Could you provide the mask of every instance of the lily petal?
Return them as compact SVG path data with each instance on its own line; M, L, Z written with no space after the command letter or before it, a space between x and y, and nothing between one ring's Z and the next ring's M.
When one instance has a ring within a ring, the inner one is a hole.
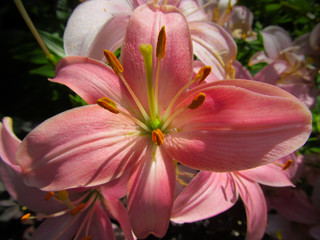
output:
M130 13L123 13L118 15L114 17L108 21L106 23L94 37L93 35L89 51L84 55L105 62L104 49L114 52L121 47L123 41L125 36L126 28L130 18Z
M290 180L289 174L287 174L285 170L282 170L282 166L278 165L276 160L275 162L262 166L255 168L241 171L241 174L245 175L249 179L268 186L280 187L285 186L290 186L294 187L294 185Z
M149 151L147 156L142 161L139 167L135 170L130 179L128 186L128 211L131 222L132 228L137 238L145 238L151 233L158 237L163 237L167 230L174 199L175 183L175 168L172 159L164 152L157 147L156 152Z
M63 84L69 87L89 104L95 104L98 99L106 96L116 102L121 103L124 108L124 104L129 102L126 97L128 94L126 89L112 69L105 64L93 59L79 56L75 56L73 57L69 57L63 58L57 65L56 70L56 76L54 79L50 79L51 81Z
M92 239L106 239L115 240L112 224L110 220L108 215L101 208L101 207L100 203L96 202L94 207L95 208L90 211L94 211L94 213L92 217L92 221L87 235L83 229L82 234L84 236L88 236L86 235L92 236Z
M200 90L207 95L205 103L195 110L188 109L173 120L171 127L175 127L178 131L168 134L165 139L164 145L171 156L181 163L195 169L215 171L237 171L263 165L289 154L303 145L309 137L311 130L311 115L309 110L294 97L285 91L271 85L248 80L226 80L207 84L205 87L194 88L187 93L187 97L176 106L175 111L188 105Z
M292 45L291 37L289 35L283 28L276 26L268 26L260 32L263 37L264 47L267 54L269 58L274 59L276 59L280 53L283 49L291 47Z
M124 0L111 0L107 1L103 0L96 0L94 1L87 1L83 3L78 5L73 12L68 21L64 34L64 48L67 56L88 56L92 49L98 47L93 44L94 39L98 36L100 32L107 23L112 20L113 17L117 15L126 13L130 15L133 9L131 5L128 1ZM107 41L108 45L112 45L112 39ZM103 49L101 49L101 54L103 54Z
M240 196L245 206L246 213L247 217L247 231L246 240L251 240L262 239L266 228L267 222L267 211L266 202L262 191L259 184L246 179L245 177L234 177L235 181L236 181Z
M32 237L33 240L54 239L65 240L72 239L73 235L74 236L78 229L81 223L81 215L73 216L70 214L64 214L64 215L45 220L36 230Z
M174 222L179 223L192 222L215 216L220 213L225 211L234 205L238 198L238 195L233 180L228 173L217 173L200 171L192 180L189 184L177 198L174 203L171 219Z
M189 23L193 43L194 53L204 64L213 67L212 71L220 80L225 79L230 67L235 59L237 52L237 47L231 35L222 27L217 24L209 22L199 21L195 21Z
M54 191L83 186L93 186L103 184L110 180L120 176L129 169L131 169L139 159L146 145L146 138L141 137L137 138L135 134L137 131L134 123L121 114L113 114L97 105L89 105L67 111L49 119L40 125L27 135L21 144L17 154L17 159L22 168L27 180L30 185L38 187L44 190Z
M166 41L166 49L164 58L161 61L161 65L159 77L159 112L161 113L164 107L167 107L170 101L175 95L185 84L191 80L192 74L192 65L193 55L189 29L185 18L175 7L168 5L162 6L150 4L141 6L136 8L128 24L125 40L121 52L121 61L124 68L123 75L141 102L145 109L148 109L147 83L146 79L144 62L138 47L142 44L150 44L157 47L157 41L159 32L162 26L165 26L167 40ZM154 79L156 74L156 68L157 60L155 54L155 49L153 49L153 63Z
M123 205L119 200L113 200L106 198L106 202L105 200L104 203L110 216L118 221L120 225L122 230L123 230L124 234L128 240L133 240L134 238L132 232L128 214L127 211Z
M4 162L16 171L18 172L21 171L20 167L17 165L15 157L18 148L20 143L21 143L21 140L17 138L13 131L12 126L12 120L10 117L7 117L3 118L3 125L0 121L0 156L3 162Z
M267 83L271 84L276 85L277 81L279 80L280 76L288 67L287 63L283 61L277 60L270 64L265 67L257 73L254 77L254 79L258 81Z

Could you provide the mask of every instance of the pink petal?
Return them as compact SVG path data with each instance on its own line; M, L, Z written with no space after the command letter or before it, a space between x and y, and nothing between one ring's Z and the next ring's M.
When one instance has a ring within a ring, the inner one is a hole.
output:
M129 174L125 174L120 177L109 182L100 186L99 185L99 190L102 195L106 198L111 199L115 199L117 200L125 196L126 195L126 191L127 185L129 178Z
M282 170L283 166L280 165L283 164L287 161L277 161L277 160L273 162L266 165L251 169L240 171L240 174L253 181L269 186L279 187L286 186L293 186L294 188L294 184L290 181L290 175L284 170ZM287 160L291 157L283 157Z
M191 80L192 74L192 63L193 55L189 29L184 16L173 6L160 7L157 5L142 5L135 10L129 22L124 43L122 47L121 58L124 69L124 76L146 110L148 107L148 103L147 86L144 63L139 49L139 45L144 44L151 44L153 47L153 67L155 76L156 63L157 61L155 54L158 35L162 26L165 26L167 39L165 56L161 63L159 82L159 111L162 112L163 108L167 106L169 102L182 87Z
M95 104L98 99L102 97L107 97L118 103L122 103L122 107L124 104L124 102L129 102L126 99L127 91L122 82L110 67L100 62L93 59L77 56L74 57L68 57L64 58L57 64L56 71L56 76L53 80L52 78L51 81L63 84L69 87L74 91L89 104Z
M292 43L291 38L287 32L282 28L277 26L268 26L260 32L263 37L264 47L267 54L269 58L274 59L276 59L280 53L280 51L281 51L292 46Z
M193 0L180 0L179 3L178 7L181 12L186 16L188 22L195 21L204 21L208 20L208 17L204 10L204 9L201 8L201 4L199 1Z
M237 53L237 48L235 43L231 35L222 27L217 24L209 22L199 21L191 22L190 21L189 25L192 37L194 53L204 64L212 67L213 68L212 72L220 79L226 79L227 72L235 58Z
M148 155L144 158L140 165L134 172L130 179L128 187L128 208L129 216L134 233L139 238L144 238L151 234L155 235L157 237L163 237L167 230L170 218L171 210L173 205L175 185L175 169L173 161L167 154L157 147L154 151L148 151Z
M128 1L122 0L114 0L108 1L99 0L95 1L87 1L77 6L71 15L68 21L64 34L64 45L65 51L67 56L90 56L91 49L98 47L94 43L97 36L99 36L100 32L104 30L104 25L108 24L108 22L112 21L113 17L123 13L131 14L132 10L132 6ZM112 39L105 38L106 40L106 46L111 46L117 42L117 39L110 38ZM116 30L117 34L120 30ZM113 27L111 30L115 30Z
M233 66L235 70L235 78L240 79L245 79L252 80L253 78L251 74L239 61L235 60L233 63Z
M96 202L94 207L95 208L90 211L94 211L90 225L88 234L85 233L85 227L82 232L82 237L88 236L92 236L92 239L106 239L115 240L115 238L111 221L110 221L109 217L104 210L101 209L101 207L100 202ZM89 214L91 213L86 213Z
M1 159L4 163L8 165L16 171L18 172L21 171L19 166L17 166L15 156L20 143L21 143L21 140L17 138L13 131L12 126L12 120L10 117L7 117L3 118L3 125L0 121L0 155Z
M318 23L313 29L311 33L309 41L310 41L310 45L316 52L318 56L320 53L320 23ZM313 54L312 54L310 55L315 55Z
M237 171L263 165L280 158L294 151L303 145L309 137L311 130L311 115L309 110L290 94L274 86L253 81L239 80L227 80L212 83L195 88L186 93L187 97L176 106L174 112L181 108L190 104L199 91L204 92L207 96L203 105L195 110L188 109L173 120L171 127L179 130L166 135L164 145L170 155L181 163L195 169L215 171Z
M127 25L128 24L131 12L127 12L129 13L124 13L120 15L115 16L104 24L99 31L94 37L91 42L89 46L88 46L90 50L84 55L105 62L104 51L106 49L110 51L115 52L119 48L120 48L124 39L125 34Z
M243 202L245 206L247 218L247 231L246 240L251 240L262 239L266 228L267 222L267 211L266 202L262 190L258 184L240 176L235 176L234 179L236 180L239 193Z
M192 222L197 221L214 216L225 211L234 205L238 198L238 195L233 180L228 173L217 173L200 171L178 197L175 201L171 217L171 221L178 223Z
M106 209L107 207L108 214L110 214L110 216L118 221L125 235L127 240L132 240L134 239L133 236L130 223L129 218L127 211L123 205L119 200L113 200L106 198L106 199L104 202Z
M0 178L6 189L14 199L15 199L21 204L26 206L30 209L37 212L45 213L49 214L57 211L65 209L65 206L60 204L56 202L49 202L45 200L46 193L36 188L27 186L24 182L23 176L21 174L21 168L17 165L15 156L19 145L21 141L16 137L12 130L12 119L6 116L3 120L3 124L0 123L0 133L1 137L0 146Z
M103 184L112 179L118 177L128 170L132 168L138 160L143 152L148 140L143 137L138 137L133 133L138 133L135 124L121 114L113 114L97 105L91 105L77 108L67 111L49 119L30 132L22 142L19 150L17 156L18 161L21 166L29 184L47 190L52 191L84 186L91 186Z
M249 61L248 66L251 66L262 62L271 63L273 60L267 57L264 51L258 51L260 52L256 52L253 56L252 55Z
M27 206L29 210L35 211L39 213L51 214L66 209L66 206L55 201L50 201L45 200L45 195L46 197L47 192L42 191L37 188L27 186L24 181L23 176L8 165L1 161L0 162L0 179L3 184L10 195L22 205Z
M254 77L254 79L258 81L267 83L275 85L279 81L281 74L285 72L287 70L288 66L288 65L286 62L282 61L274 61L274 62L268 65L258 72Z
M54 239L68 240L73 238L72 237L74 236L78 229L81 223L81 215L77 215L73 216L70 214L64 214L63 216L51 218L46 220L37 228L35 232L32 236L32 240Z
M319 222L320 218L316 208L312 205L307 196L303 190L287 188L281 188L267 199L270 204L271 208L276 209L279 215L280 215L291 221L292 221L304 224L314 224Z

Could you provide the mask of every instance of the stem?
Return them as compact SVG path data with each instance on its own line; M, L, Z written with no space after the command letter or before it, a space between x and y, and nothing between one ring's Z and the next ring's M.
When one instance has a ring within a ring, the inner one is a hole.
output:
M27 25L37 41L41 48L45 54L48 60L53 63L52 55L47 48L44 43L35 27L24 6L21 0L14 0L14 2L23 18Z

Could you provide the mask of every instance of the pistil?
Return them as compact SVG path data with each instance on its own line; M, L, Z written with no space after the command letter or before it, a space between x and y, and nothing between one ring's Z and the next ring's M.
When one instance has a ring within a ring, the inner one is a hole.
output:
M147 86L149 105L150 114L151 122L155 123L156 119L156 115L155 102L154 94L153 75L153 60L152 56L153 52L153 48L152 45L148 44L141 44L139 47L140 53L142 54L144 62L146 74Z

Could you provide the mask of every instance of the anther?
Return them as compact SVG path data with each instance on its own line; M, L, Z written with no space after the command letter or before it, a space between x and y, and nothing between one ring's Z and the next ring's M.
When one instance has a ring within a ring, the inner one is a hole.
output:
M75 215L83 209L86 205L83 203L78 204L80 205L75 206L71 212L71 215L74 216Z
M166 35L165 26L162 26L162 27L159 33L158 37L156 53L156 57L162 59L164 58L166 45Z
M204 102L206 98L206 95L204 93L200 92L201 93L198 93L196 97L195 96L191 103L192 104L188 105L188 108L191 109L195 109L201 106Z
M116 103L110 99L106 97L103 97L99 99L98 98L97 103L98 105L111 112L117 114L119 113L119 111L116 106Z
M198 80L199 78L199 83L203 82L211 72L212 68L209 66L203 66L199 71L196 76L195 78Z
M164 143L164 136L161 130L159 129L155 130L153 130L152 133L152 141L158 145L159 146Z
M32 214L28 213L26 214L21 217L21 221L24 222L28 219L29 219L31 215Z
M48 192L45 197L45 200L48 200L55 195L55 193L51 191L52 192Z
M92 236L86 236L80 239L81 240L91 240L92 238Z
M282 170L286 170L292 165L293 161L290 159L283 165Z
M111 51L105 50L104 49L104 54L108 62L116 74L119 76L124 70L123 66L121 64L116 57Z

